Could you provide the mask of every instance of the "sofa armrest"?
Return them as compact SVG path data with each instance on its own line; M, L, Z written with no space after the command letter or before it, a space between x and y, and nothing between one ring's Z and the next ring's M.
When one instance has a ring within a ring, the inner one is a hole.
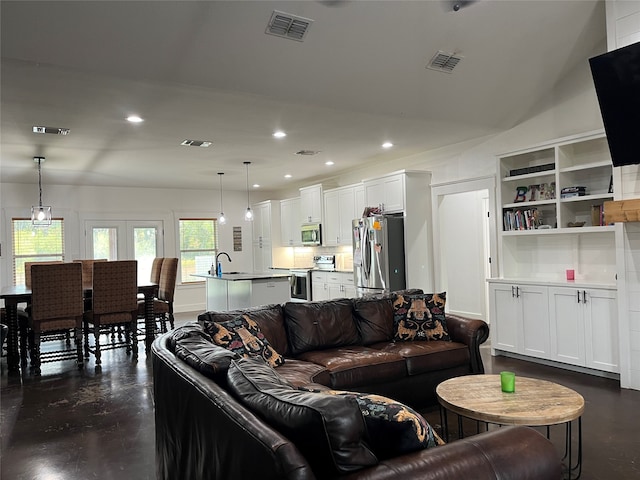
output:
M484 368L479 348L489 337L489 327L487 323L482 320L473 319L451 314L446 314L447 329L452 340L458 342L466 344L469 347L472 373L484 373Z
M384 461L373 467L346 476L341 480L439 480L462 479L489 480L498 478L504 480L548 480L561 478L562 464L554 445L540 433L529 427L518 426L501 428L455 441L443 446L423 450Z

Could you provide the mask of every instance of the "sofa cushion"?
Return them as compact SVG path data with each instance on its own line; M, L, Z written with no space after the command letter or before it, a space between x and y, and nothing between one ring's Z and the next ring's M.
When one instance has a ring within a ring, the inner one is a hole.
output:
M399 355L405 359L407 371L408 375L417 375L429 372L440 371L461 366L470 366L470 354L469 349L465 344L457 342L439 341L413 341L411 342L385 342L369 345L372 348Z
M314 383L325 385L330 385L330 380L329 371L323 366L315 363L289 358L287 358L285 363L277 367L276 372L288 381L293 385L297 387Z
M232 362L228 372L228 382L230 390L246 405L273 427L293 441L320 477L344 474L377 464L377 459L365 442L366 427L356 400L352 398L298 390L290 386L279 376L275 370L258 358L243 358Z
M227 349L214 344L211 338L198 323L188 323L181 327L177 328L169 333L168 344L170 349L175 353L176 357L184 361L191 366L204 375L217 381L225 379L231 360L239 358L237 354Z
M337 389L354 387L392 381L407 375L405 360L399 355L395 353L361 346L350 346L331 349L306 352L298 356L298 359L319 364L325 367L329 373L330 382L329 386Z
M398 295L393 304L394 308L394 323L395 329L394 340L399 341L426 340L450 340L446 325L445 310L446 292L437 294L405 295Z
M427 421L417 412L410 407L387 397L373 394L334 390L315 389L315 387L301 387L302 390L315 391L320 393L352 397L356 400L367 425L367 442L380 461L415 451L445 444Z
M240 310L224 311L211 311L203 313L198 316L198 321L206 327L209 322L225 322L232 320L241 315L247 315L258 325L264 336L275 350L284 356L289 356L287 337L284 325L283 309L281 304L267 304L269 305L258 306Z
M289 341L291 356L297 356L304 352L331 348L348 345L355 345L359 343L359 335L352 314L352 304L350 299L340 299L336 300L298 303L294 302L287 302L284 306L284 319Z
M364 345L391 340L394 334L393 313L393 306L390 298L357 298L353 300L353 313L360 335L362 344Z
M277 366L284 363L284 358L277 352L271 346L264 336L256 323L247 315L242 315L225 322L208 322L206 328L214 343L228 349L242 357L253 356L260 356L272 366Z

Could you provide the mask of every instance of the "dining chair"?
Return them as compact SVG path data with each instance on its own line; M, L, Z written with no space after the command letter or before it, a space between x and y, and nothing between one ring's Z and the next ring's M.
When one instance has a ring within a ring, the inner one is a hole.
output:
M31 348L28 344L29 317L31 313L31 304L29 303L20 306L17 311L21 362L26 364L27 358L27 352ZM41 265L60 264L64 261L40 261L36 262L25 262L24 265L25 285L30 290L32 286L31 277L32 279L31 268L34 265ZM68 345L70 345L70 335L68 331L64 333ZM59 335L54 335L54 339L59 339ZM48 338L42 337L41 340L43 341Z
M82 273L83 285L88 286L92 286L93 272L93 267L94 263L99 262L105 262L109 259L76 259L72 261L82 264Z
M74 263L60 263L56 264L36 264L31 266L31 310L29 318L29 332L31 348L31 368L37 376L41 374L41 362L76 359L78 368L83 368L82 341L81 343L83 313L84 309L83 301L82 268L80 264ZM70 348L69 341L65 342L68 348L62 350L49 351L42 353L40 352L41 335L48 333L63 333L73 331L75 336L75 352Z
M89 324L93 327L95 343L93 351L95 358L96 370L101 369L101 350L108 350L116 348L126 348L127 354L133 352L133 358L137 359L138 354L136 325L137 317L137 260L126 260L122 261L95 262L93 268L92 308L84 313L84 319L85 330L84 335L85 358L92 352L89 343ZM102 346L100 342L101 333L108 333L112 327L124 326L124 341L116 341L112 336L110 344Z
M158 282L158 292L157 296L154 300L154 315L159 318L162 324L162 331L167 332L166 323L167 319L170 324L170 328L174 329L174 315L173 308L175 288L177 277L178 258L164 258L161 264L160 274ZM144 301L138 301L138 318L144 318Z
M159 284L160 282L161 269L164 257L157 257L153 259L150 277L150 282L153 283Z

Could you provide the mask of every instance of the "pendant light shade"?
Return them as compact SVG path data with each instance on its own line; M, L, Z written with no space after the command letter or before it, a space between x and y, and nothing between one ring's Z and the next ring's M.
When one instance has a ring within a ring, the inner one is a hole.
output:
M251 162L246 161L242 163L244 163L246 167L246 180L247 202L247 207L244 218L245 220L250 222L253 221L253 213L250 205L249 190L249 166Z
M218 172L219 179L220 185L220 214L218 220L218 224L222 225L226 224L226 218L223 212L223 193L222 180L224 173L222 172Z
M34 162L38 163L38 175L39 197L39 206L32 206L31 211L31 220L33 226L42 227L50 226L52 222L52 217L51 206L42 206L42 187L41 164L45 161L45 157L34 157Z

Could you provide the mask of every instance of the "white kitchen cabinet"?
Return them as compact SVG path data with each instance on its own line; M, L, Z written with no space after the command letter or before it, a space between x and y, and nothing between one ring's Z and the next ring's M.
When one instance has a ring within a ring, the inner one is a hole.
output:
M300 225L300 197L280 200L281 232L281 245L286 246L301 246Z
M254 214L254 219L252 223L252 245L254 272L266 272L272 267L273 263L272 249L273 245L280 245L280 214L279 203L269 200L252 205L252 209Z
M349 272L327 272L325 277L328 291L328 299L343 298L351 298L355 297L355 291L353 273Z
M550 335L548 297L548 290L545 286L510 283L490 283L490 314L492 338L492 349L499 350L546 359L550 357Z
M301 223L323 223L323 194L322 185L319 184L306 187L300 188L300 215Z
M549 314L551 330L551 359L565 363L615 373L619 373L619 360L617 322L617 306L616 293L614 289L585 288L573 287L549 287Z
M312 301L329 300L329 289L327 281L327 272L323 271L312 271Z
M405 173L397 173L383 177L364 181L364 191L366 206L373 207L379 207L383 212L387 213L402 212L405 208Z
M323 245L328 246L351 245L352 220L359 217L363 211L357 212L355 186L349 186L326 191L324 195L324 211L323 236Z

